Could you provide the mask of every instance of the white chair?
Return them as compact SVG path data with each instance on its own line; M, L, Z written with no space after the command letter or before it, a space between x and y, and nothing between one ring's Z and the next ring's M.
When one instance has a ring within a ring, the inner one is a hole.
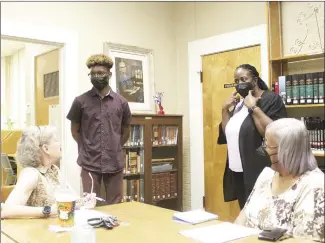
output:
M1 168L4 170L6 178L5 179L5 184L2 186L14 185L16 182L17 177L14 172L11 165L10 161L7 154L5 153L1 153Z

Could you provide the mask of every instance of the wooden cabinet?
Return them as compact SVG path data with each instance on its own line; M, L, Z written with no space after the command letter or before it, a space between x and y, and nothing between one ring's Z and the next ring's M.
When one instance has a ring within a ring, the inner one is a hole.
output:
M163 116L148 114L134 114L132 118L131 130L129 139L123 147L123 151L125 160L124 179L124 192L123 201L137 201L179 211L182 211L182 145L182 116L176 115L163 115Z

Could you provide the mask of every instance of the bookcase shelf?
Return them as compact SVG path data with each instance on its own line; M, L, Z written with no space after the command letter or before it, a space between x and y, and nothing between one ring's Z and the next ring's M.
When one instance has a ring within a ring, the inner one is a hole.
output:
M325 157L325 152L323 151L313 151L314 156L319 157Z
M130 139L123 148L125 154L126 172L136 172L136 174L126 174L124 177L124 201L138 201L154 205L179 211L182 211L182 120L182 116L176 115L165 115L161 116L149 114L133 114L132 118Z
M323 107L324 109L325 105L325 104L305 104L300 105L286 105L286 108L316 108Z
M300 55L288 56L276 58L273 58L269 61L272 62L288 62L305 61L311 60L313 59L324 58L324 53L315 53L311 54L304 54Z

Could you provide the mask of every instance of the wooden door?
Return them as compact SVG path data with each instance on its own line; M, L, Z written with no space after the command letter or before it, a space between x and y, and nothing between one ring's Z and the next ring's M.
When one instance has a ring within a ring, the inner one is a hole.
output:
M35 57L35 116L36 125L49 125L49 110L50 105L59 105L59 49L57 49Z
M204 56L202 57L203 85L203 97L204 151L205 195L205 206L207 211L217 214L221 220L230 221L234 221L240 212L238 201L224 202L223 189L223 177L225 168L227 151L226 145L218 145L217 140L219 133L218 127L222 119L222 106L225 101L231 94L235 88L224 88L224 84L229 84L234 83L234 71L236 67L242 64L248 63L256 67L259 72L261 66L260 53L260 45L246 48L229 51L221 53Z

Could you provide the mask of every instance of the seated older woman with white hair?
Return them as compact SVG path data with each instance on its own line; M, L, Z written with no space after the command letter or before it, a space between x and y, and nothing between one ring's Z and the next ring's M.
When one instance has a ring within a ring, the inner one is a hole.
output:
M24 130L21 138L18 144L16 158L23 168L21 172L16 185L4 204L2 205L1 218L38 218L51 216L57 214L55 195L56 190L60 188L59 169L55 164L58 163L61 158L61 146L59 141L56 136L56 131L54 127L46 126L39 127L31 126ZM81 206L80 201L77 207Z
M305 126L301 121L291 118L284 118L273 122L266 127L265 139L262 149L265 155L269 156L272 164L270 168L265 168L260 175L243 209L234 223L261 230L272 227L286 228L288 234L294 237L302 237L324 242L324 173L318 168L317 163L311 149L308 132Z

